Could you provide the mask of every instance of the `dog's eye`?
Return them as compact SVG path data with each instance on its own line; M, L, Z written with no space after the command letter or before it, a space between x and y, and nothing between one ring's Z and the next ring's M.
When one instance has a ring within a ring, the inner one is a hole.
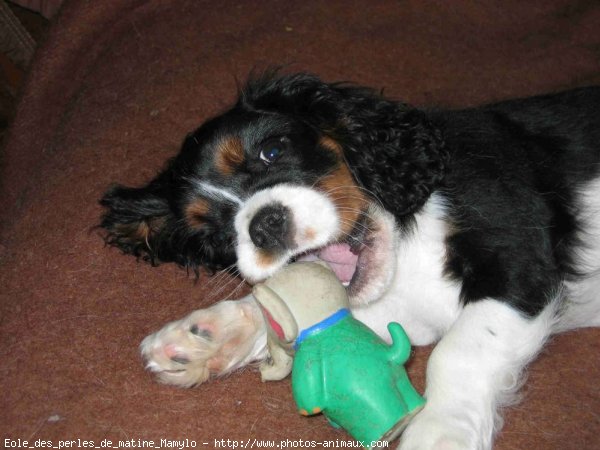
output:
M264 150L261 151L260 155L259 155L261 160L267 164L270 164L276 160L279 156L282 150L278 147L271 147L271 148Z
M260 151L259 157L266 165L270 165L274 162L280 157L288 143L287 138L277 138L279 139L269 141L263 146L263 150Z

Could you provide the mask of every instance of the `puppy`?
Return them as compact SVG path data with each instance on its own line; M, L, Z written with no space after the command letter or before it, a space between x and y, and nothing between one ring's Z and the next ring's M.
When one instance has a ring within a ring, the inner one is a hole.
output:
M426 406L412 421L401 439L401 449L489 449L501 423L498 408L514 400L522 371L552 333L600 323L600 88L584 88L552 95L515 100L464 110L423 110L385 98L369 89L342 83L326 83L311 74L283 75L275 71L250 79L233 107L187 136L181 150L145 188L113 187L100 201L106 209L101 223L108 243L152 263L171 262L196 270L202 266L215 271L235 266L250 284L266 279L292 260L325 259L348 290L354 315L386 338L386 324L393 320L402 324L414 345L437 343L427 366ZM162 382L189 387L266 357L266 336L262 317L251 295L237 301L224 301L169 324L144 340L141 347L147 366Z

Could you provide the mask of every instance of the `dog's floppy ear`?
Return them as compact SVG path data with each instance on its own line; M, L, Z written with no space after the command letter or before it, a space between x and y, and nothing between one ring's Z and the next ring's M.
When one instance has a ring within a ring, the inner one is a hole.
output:
M440 133L429 121L425 113L413 108L407 110L405 105L384 101L380 101L375 109L358 111L347 119L346 132L342 139L345 157L358 183L378 198L386 208L400 218L415 213L422 207L433 192L442 185L446 173L449 157Z
M143 258L154 264L159 260L168 261L164 247L164 240L161 236L174 217L169 206L165 191L160 186L156 179L144 188L132 188L119 185L115 185L107 191L100 201L101 205L107 208L99 226L107 231L105 238L107 244L120 248L123 252Z

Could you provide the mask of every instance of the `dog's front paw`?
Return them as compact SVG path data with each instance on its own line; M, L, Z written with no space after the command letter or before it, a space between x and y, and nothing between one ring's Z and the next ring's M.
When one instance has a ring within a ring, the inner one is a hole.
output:
M155 373L159 381L182 387L189 387L202 383L213 375L221 375L232 371L252 361L264 358L266 342L264 323L260 312L254 304L247 300L221 302L209 308L195 311L183 319L169 323L159 331L146 337L142 342L140 347L147 369Z
M399 450L483 450L488 448L483 443L478 441L478 436L474 431L469 429L468 423L450 415L445 415L427 408L427 405L421 412L414 417L404 432L400 441Z

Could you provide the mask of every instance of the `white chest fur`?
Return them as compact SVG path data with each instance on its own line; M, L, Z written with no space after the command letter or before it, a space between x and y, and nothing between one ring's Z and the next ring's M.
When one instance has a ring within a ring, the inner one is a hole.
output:
M446 256L445 240L448 232L447 224L444 220L444 212L443 199L437 195L433 195L420 213L416 215L416 225L413 231L397 239L397 247L396 252L398 261L395 273L390 286L380 299L363 307L354 308L353 312L356 318L364 322L385 339L389 339L387 324L391 321L399 322L403 326L414 345L426 345L436 341L443 335L457 318L461 308L459 303L460 283L449 280L443 274L444 261Z

